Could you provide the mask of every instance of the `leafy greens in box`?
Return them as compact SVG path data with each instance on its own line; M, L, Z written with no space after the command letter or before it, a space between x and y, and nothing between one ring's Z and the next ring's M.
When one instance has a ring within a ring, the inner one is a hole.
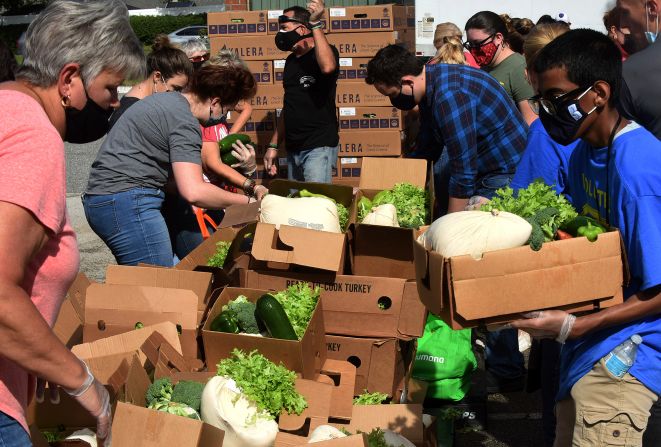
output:
M358 220L362 222L367 215L374 208L386 204L392 204L395 208L397 212L397 218L400 226L406 228L418 228L429 223L431 217L428 212L429 208L429 198L426 191L422 188L408 183L397 183L392 189L384 190L378 193L371 201L363 196L358 206Z

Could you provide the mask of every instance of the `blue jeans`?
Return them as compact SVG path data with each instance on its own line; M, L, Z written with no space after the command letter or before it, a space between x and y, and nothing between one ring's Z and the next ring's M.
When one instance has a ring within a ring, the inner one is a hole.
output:
M190 252L203 242L203 237L195 214L190 204L179 195L169 194L167 193L162 212L168 228L174 252L180 260L187 256ZM207 210L206 213L213 219L216 224L220 224L225 212L220 210ZM211 224L205 221L205 223L210 233L215 231Z
M339 146L335 147L320 147L311 149L307 149L287 154L288 166L288 176L289 180L324 183L331 183L331 170L336 167L339 150Z
M119 265L135 265L142 263L169 267L173 266L173 252L167 226L161 211L165 195L162 190L147 188L135 188L130 190L118 193L106 195L94 195L84 194L82 198L85 214L88 222L93 231L107 244Z
M28 434L21 425L14 419L2 412L0 412L0 447L32 447L32 443Z

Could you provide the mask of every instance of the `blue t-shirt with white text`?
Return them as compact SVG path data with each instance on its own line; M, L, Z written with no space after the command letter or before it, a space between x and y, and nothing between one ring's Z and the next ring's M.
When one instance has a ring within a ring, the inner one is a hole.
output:
M625 292L625 297L661 284L661 141L645 129L632 123L617 136L613 144L608 170L606 166L607 148L593 148L583 140L577 145L570 159L567 189L573 204L580 213L597 219L619 229L622 235L631 273L631 281ZM639 347L636 359L629 372L654 393L661 394L661 315L644 317L633 322L599 331L578 339L568 341L563 347L561 354L559 400L567 397L573 385L592 369L594 365L614 348L635 334L641 335L643 341ZM610 178L607 192L607 174Z

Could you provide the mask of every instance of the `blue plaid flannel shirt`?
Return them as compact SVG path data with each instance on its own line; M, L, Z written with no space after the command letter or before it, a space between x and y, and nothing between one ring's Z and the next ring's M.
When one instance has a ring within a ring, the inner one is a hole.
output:
M436 160L440 157L443 147L447 148L450 164L449 194L453 197L466 198L474 195L479 181L487 175L504 174L513 174L526 145L528 127L518 110L501 85L488 73L463 65L436 64L426 66L426 95L420 106L421 126L415 151L409 156Z

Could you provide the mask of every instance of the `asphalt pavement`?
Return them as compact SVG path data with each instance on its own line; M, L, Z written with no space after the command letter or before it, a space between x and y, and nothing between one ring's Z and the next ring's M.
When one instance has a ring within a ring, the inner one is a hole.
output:
M462 429L455 437L454 447L516 447L543 446L541 427L541 401L540 392L530 394L526 393L495 394L489 395L486 403L487 413L487 430ZM115 263L114 258L106 246L89 227L85 218L80 197L86 186L90 168L97 154L101 141L82 145L66 144L67 188L67 206L72 225L77 234L81 258L81 269L90 279L100 282L104 281L106 266ZM449 447L447 444L440 447Z

